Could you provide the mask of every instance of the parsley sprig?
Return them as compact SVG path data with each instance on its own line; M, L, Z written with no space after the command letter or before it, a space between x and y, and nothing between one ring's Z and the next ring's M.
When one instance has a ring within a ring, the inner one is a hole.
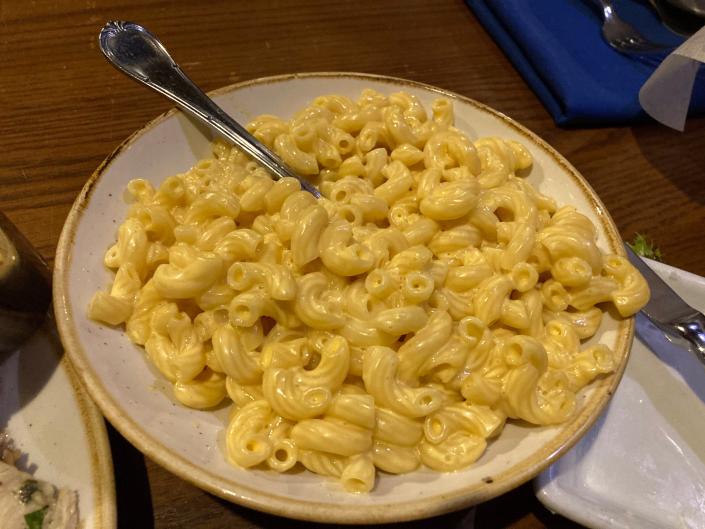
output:
M24 516L27 529L42 529L43 523L49 507L45 507L41 509L28 514Z
M660 249L654 245L653 240L648 240L645 235L637 233L633 241L627 243L632 249L636 253L641 256L659 261L662 261L662 255Z

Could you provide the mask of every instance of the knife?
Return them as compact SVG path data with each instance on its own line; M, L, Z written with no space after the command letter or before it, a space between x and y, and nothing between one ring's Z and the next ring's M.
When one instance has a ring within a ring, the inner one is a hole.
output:
M681 337L688 341L693 351L701 362L705 363L705 315L689 305L660 278L629 246L625 245L630 262L639 270L648 283L651 291L651 297L646 306L642 308L641 312L660 329L672 336Z

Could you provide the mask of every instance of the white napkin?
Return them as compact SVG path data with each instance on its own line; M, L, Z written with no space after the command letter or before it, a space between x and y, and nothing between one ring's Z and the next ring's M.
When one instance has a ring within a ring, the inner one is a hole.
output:
M639 94L639 101L644 110L653 118L665 125L683 132L695 78L700 63L705 63L705 27L703 27L668 56L662 62L641 88Z

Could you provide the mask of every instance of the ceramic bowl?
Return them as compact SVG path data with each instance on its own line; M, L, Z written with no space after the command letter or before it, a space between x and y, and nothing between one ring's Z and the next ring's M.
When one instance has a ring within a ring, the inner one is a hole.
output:
M170 111L135 133L110 155L87 182L69 214L58 245L54 281L54 299L62 340L93 398L113 425L140 450L175 474L216 495L248 507L288 517L326 522L377 523L422 518L472 505L501 494L532 478L574 444L596 419L618 382L625 364L633 333L632 320L618 321L607 315L596 339L611 346L622 359L615 374L597 380L579 395L579 412L565 425L539 428L511 422L477 462L466 470L445 474L424 470L401 476L381 474L372 493L359 495L344 492L338 483L303 471L285 474L261 470L245 470L229 466L223 455L223 431L228 409L201 411L186 409L175 402L165 381L149 366L143 351L131 343L121 330L99 325L87 318L86 308L93 293L109 284L113 275L103 266L103 254L114 241L117 227L123 220L128 207L121 198L128 180L141 177L157 184L170 175L183 172L209 153L210 136L179 112ZM614 253L623 253L620 236L599 198L572 166L548 144L515 121L473 100L433 87L399 79L361 74L335 73L310 73L260 79L226 87L211 94L220 105L242 124L262 112L287 117L319 95L335 93L355 97L368 86L387 94L402 90L417 96L427 107L435 97L444 96L453 100L457 126L472 137L495 135L524 142L535 158L535 165L528 178L541 191L555 197L559 204L573 204L596 224L601 248Z

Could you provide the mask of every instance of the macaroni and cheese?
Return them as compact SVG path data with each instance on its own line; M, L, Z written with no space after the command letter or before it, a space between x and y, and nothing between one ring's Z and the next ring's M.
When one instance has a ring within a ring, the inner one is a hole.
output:
M91 318L113 325L124 324L129 339L143 347L153 364L173 385L175 399L187 406L206 410L230 399L233 405L226 433L226 457L240 467L263 466L282 473L299 463L312 472L339 479L348 491L363 492L373 489L377 469L392 473L408 473L422 465L443 472L466 467L478 459L509 418L541 425L562 423L575 412L577 392L596 377L614 370L619 360L605 344L582 345L597 332L606 302L627 318L644 306L649 294L645 281L623 256L602 254L596 243L596 230L588 218L534 189L522 176L532 166L532 155L519 142L493 137L472 140L455 127L451 101L441 98L432 102L430 116L414 95L365 90L356 101L337 95L319 97L288 121L269 115L259 116L247 128L293 169L317 185L325 198L317 200L289 177L276 181L237 148L216 141L212 155L185 173L169 177L155 189L147 180L131 180L127 189L133 203L113 245L106 253L105 264L117 272L110 290L96 293L88 309Z

